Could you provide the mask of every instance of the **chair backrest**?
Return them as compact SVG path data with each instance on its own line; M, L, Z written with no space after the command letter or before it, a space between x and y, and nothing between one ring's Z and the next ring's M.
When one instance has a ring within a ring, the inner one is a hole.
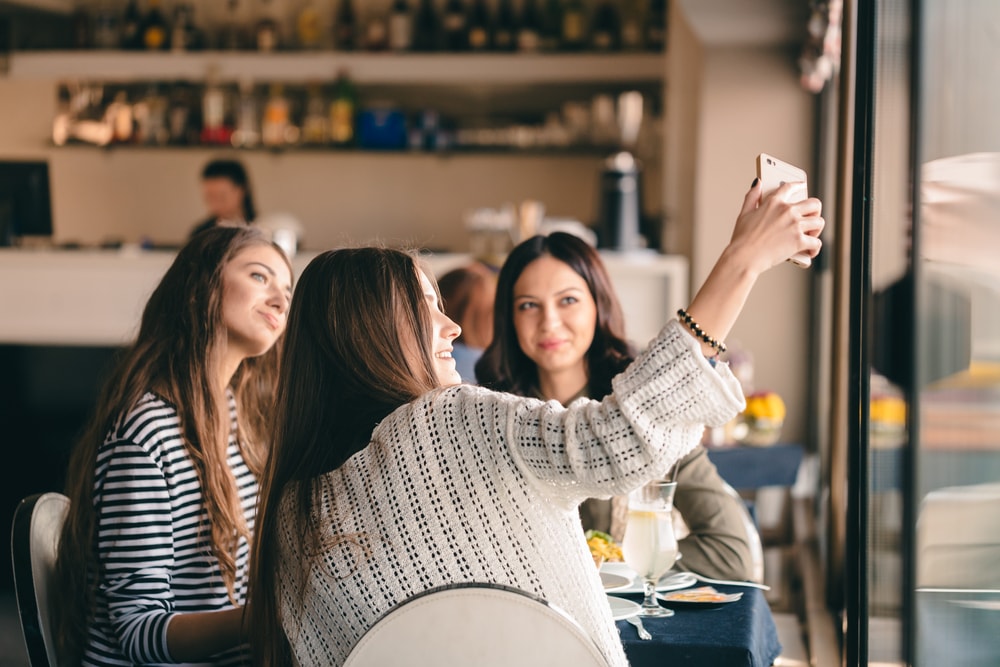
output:
M929 492L921 503L916 526L916 544L917 548L916 581L918 587L941 588L994 589L1000 586L1000 572L997 567L1000 558L1000 482L941 488Z
M556 665L571 665L575 667L607 667L609 663L579 624L564 612L539 598L514 588L490 584L457 584L432 589L410 598L389 611L370 628L350 653L343 667L383 667L387 665L404 665L408 667L440 667L444 665L473 665L477 667L548 667Z
M60 493L48 492L29 496L23 499L16 508L12 523L11 547L15 591L22 630L31 667L55 667L57 662L50 620L50 580L54 570L60 533L69 507L69 499Z

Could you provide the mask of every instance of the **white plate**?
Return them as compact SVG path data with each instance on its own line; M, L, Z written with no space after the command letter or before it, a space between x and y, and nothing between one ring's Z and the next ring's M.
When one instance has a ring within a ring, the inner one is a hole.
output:
M631 586L632 582L632 578L616 573L600 571L600 576L603 586L606 591L616 591Z
M627 577L630 583L626 586L614 589L615 594L643 594L643 587L641 581L633 570L623 563L607 562L601 565L600 571L603 579L606 574ZM691 573L670 571L661 578L656 588L657 592L665 592L687 588L697 583L697 579Z
M638 614L641 609L639 604L630 600L608 595L610 596L606 596L611 609L613 620L622 620Z

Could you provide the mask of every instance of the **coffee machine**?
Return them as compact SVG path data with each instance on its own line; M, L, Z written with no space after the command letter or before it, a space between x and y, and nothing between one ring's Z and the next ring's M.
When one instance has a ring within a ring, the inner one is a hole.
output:
M642 233L642 167L634 152L642 119L643 95L636 91L628 91L619 95L617 103L617 122L619 133L619 149L605 159L600 177L597 230L599 247L624 252L640 250L649 246Z

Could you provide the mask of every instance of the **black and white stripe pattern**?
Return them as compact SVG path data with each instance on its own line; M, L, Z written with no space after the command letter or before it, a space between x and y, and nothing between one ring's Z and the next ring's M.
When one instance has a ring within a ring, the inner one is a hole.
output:
M166 627L173 613L220 610L232 607L217 561L210 549L210 528L201 488L191 461L183 445L177 413L172 405L150 392L144 396L103 444L97 455L94 496L97 519L97 545L100 567L94 620L90 628L84 666L171 664L166 644ZM258 485L236 445L236 403L230 395L231 434L227 459L238 485L244 514L252 531ZM249 545L242 539L238 552L237 603L245 602ZM250 664L244 648L216 656L210 665L237 665Z

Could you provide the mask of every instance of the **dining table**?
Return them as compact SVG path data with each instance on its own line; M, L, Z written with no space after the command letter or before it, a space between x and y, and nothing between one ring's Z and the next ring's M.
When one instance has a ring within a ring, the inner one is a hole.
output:
M756 588L714 584L714 588L722 594L743 593L739 600L715 605L690 604L676 608L673 617L640 617L643 625L652 638L646 640L640 639L636 628L626 620L617 620L616 624L631 667L706 667L766 667L772 665L782 650L773 616L762 591ZM641 594L624 594L618 596L641 603Z

